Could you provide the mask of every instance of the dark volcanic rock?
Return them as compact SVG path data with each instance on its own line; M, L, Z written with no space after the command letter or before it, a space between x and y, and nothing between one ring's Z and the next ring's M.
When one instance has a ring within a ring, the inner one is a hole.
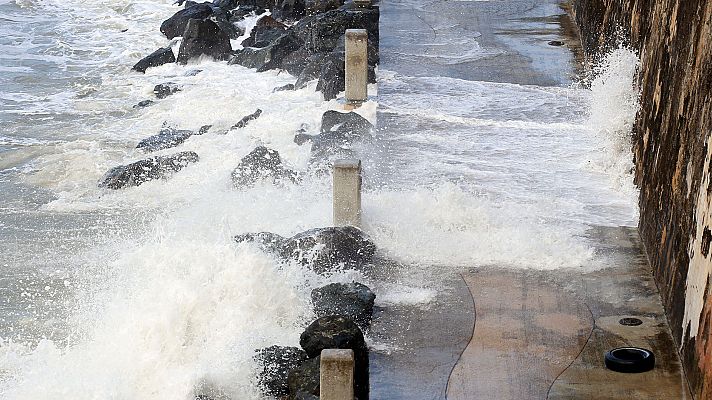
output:
M253 13L256 15L261 15L266 11L264 6L252 5L241 4L237 9L231 11L230 16L230 21L234 23L242 20L248 15Z
M320 356L315 357L304 362L298 367L289 371L288 378L288 389L291 394L291 398L296 399L300 398L304 399L310 397L304 397L309 395L316 396L320 396Z
M178 130L171 128L164 128L157 134L149 137L140 141L136 148L149 152L156 151L177 146L181 144L191 136L194 134L193 131L187 130Z
M335 53L330 53L322 62L319 76L319 80L316 89L317 91L321 91L325 100L331 100L337 98L338 94L345 90L345 73L344 58L343 54Z
M302 232L289 238L266 232L254 234L245 234L236 236L235 240L239 242L253 242L259 244L263 249L273 252L283 258L293 260L312 269L318 273L329 272L342 265L346 267L359 267L370 263L376 251L376 247L367 235L358 228L348 226L344 227L335 227L317 228Z
M273 89L273 93L283 91L291 91L295 90L295 85L293 84L286 84L286 85L279 87L277 87Z
M260 367L258 374L258 384L265 394L271 396L280 396L289 394L288 375L290 371L297 368L308 359L306 353L301 349L296 347L274 346L256 350L255 360Z
M258 20L249 37L242 42L242 46L247 47L265 47L285 33L287 28L284 24L276 20L270 16L264 16Z
M155 103L151 100L144 100L140 102L133 106L133 108L142 108L147 107Z
M349 319L342 316L327 316L318 319L306 328L300 337L300 344L309 357L318 357L323 349L350 349L354 351L354 392L356 398L367 399L369 390L369 381L368 372L369 368L368 351L363 334L357 325Z
M256 119L261 115L262 111L261 109L257 109L255 112L244 117L234 125L230 128L230 130L243 128L247 126L249 122Z
M205 20L191 19L188 23L182 40L177 59L178 62L184 64L191 58L205 54L219 60L226 59L232 50L229 36L219 28L213 21Z
M308 141L312 141L312 151L313 155L321 157L327 156L333 152L338 150L355 142L370 137L370 133L374 126L364 118L355 112L343 113L334 110L330 110L323 113L322 120L321 133L318 135L310 135L302 133L295 135L294 142L299 145Z
M142 59L131 68L136 71L144 73L148 68L153 67L159 66L168 63L172 63L176 62L176 59L171 48L169 47L165 47L157 50Z
M302 18L306 15L304 0L277 0L275 5L272 9L272 15L277 19L285 21L296 21Z
M99 183L99 187L103 187L111 189L119 189L132 186L138 186L148 181L167 177L173 173L178 171L190 164L196 162L200 159L197 154L193 152L183 152L171 155L155 157L139 161L126 165L117 166L108 171Z
M293 182L297 181L297 174L293 171L284 168L278 152L263 146L259 146L241 160L237 167L232 173L232 178L233 184L237 187L247 187L252 185L258 181L267 178L272 178L275 182L283 179L287 179Z
M181 90L179 87L171 83L167 83L163 84L159 84L154 87L153 92L158 99L162 99L167 97Z
M190 19L197 19L202 20L211 16L214 11L214 7L209 3L199 3L185 8L177 12L171 17L163 22L161 25L160 30L169 40L183 35Z
M360 11L356 11L350 10L345 7L323 13L310 16L302 19L293 28L294 32L304 43L305 48L315 53L322 52L331 52L338 44L341 37L347 29L366 29L369 36L369 40L378 43L379 32L378 28L379 20L379 13L377 8L368 9Z
M310 56L304 60L305 64L299 72L297 80L295 84L295 88L300 89L306 87L309 81L319 78L324 60L328 55L324 53L318 53Z
M369 325L372 318L375 295L368 287L360 283L355 282L347 284L339 283L334 283L315 289L311 293L311 298L315 313L318 317L322 317L332 315L340 315L349 318L358 324L361 328L365 328Z
M321 133L336 131L347 132L356 136L362 136L371 132L373 125L363 117L355 112L343 113L333 110L328 110L322 115L321 126Z
M241 243L245 242L250 243L254 243L264 250L273 253L280 254L287 240L285 237L269 232L260 232L258 233L249 233L237 235L233 238L236 242Z
M343 0L304 0L305 9L307 14L310 15L321 13L337 9L344 4Z
M246 48L238 51L230 59L229 64L238 64L250 68L255 68L259 71L263 71L280 67L283 59L291 53L299 49L302 45L301 40L290 31L286 32L273 41L270 45L259 49L251 48Z

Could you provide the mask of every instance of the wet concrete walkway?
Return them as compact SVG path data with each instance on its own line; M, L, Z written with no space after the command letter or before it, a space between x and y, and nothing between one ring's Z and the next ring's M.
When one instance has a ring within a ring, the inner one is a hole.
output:
M426 308L415 306L386 307L374 320L372 337L393 344L389 349L371 352L371 399L691 399L656 290L634 228L591 228L587 235L599 258L605 258L610 267L589 273L571 270L540 271L493 266L453 268L440 284L441 288ZM458 128L442 123L424 126L409 116L388 111L389 100L421 102L425 91L440 90L451 96L453 88L429 84L426 77L443 77L472 82L497 82L544 86L566 86L573 76L571 48L575 48L570 22L555 0L446 1L405 0L381 2L381 79L386 81L394 74L409 77L397 85L379 84L379 129L389 134L395 131L438 129L452 134ZM659 362L653 371L635 375L614 373L603 368L604 351L621 345L637 345L654 350ZM404 181L396 149L387 154L375 154L370 163L378 165L379 171L393 172L383 180ZM621 317L637 316L644 323L635 327L618 324ZM555 39L569 46L554 47L547 44Z

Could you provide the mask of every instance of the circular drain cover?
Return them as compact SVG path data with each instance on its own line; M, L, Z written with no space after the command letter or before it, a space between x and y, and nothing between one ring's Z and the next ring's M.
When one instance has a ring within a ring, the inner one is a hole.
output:
M619 320L619 324L626 326L638 326L642 324L643 323L641 319L631 317L627 317Z
M605 364L608 369L619 372L628 373L638 373L648 371L654 368L655 362L654 354L650 350L634 347L622 347L608 351L605 355Z

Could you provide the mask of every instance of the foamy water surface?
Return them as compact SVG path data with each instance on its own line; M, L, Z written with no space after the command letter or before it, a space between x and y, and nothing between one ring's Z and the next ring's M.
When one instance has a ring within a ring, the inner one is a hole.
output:
M400 86L409 92L380 99L379 111L407 119L414 129L380 130L360 149L365 166L364 225L384 256L402 263L405 274L390 281L378 281L357 271L340 271L327 278L279 260L248 245L235 245L232 235L263 230L286 235L331 224L331 179L311 171L309 147L294 144L294 132L303 126L316 135L322 113L339 105L323 101L314 84L302 90L271 93L273 88L294 82L294 77L275 71L262 73L201 58L184 67L176 64L149 69L145 75L129 71L140 57L170 42L159 33L159 23L177 10L170 0L129 0L82 2L71 0L0 0L0 123L0 175L2 247L0 290L7 294L0 323L0 397L4 399L189 399L201 393L235 399L260 398L254 384L253 349L273 344L296 345L301 331L313 316L309 303L310 289L329 282L358 280L376 288L378 305L428 306L438 282L422 279L422 272L448 274L461 268L495 264L515 268L598 268L601 264L584 235L590 225L635 226L637 194L630 179L631 156L628 135L637 110L637 91L632 85L638 58L631 52L619 49L603 62L591 89L460 81L447 78L414 78L379 70L380 86L396 94ZM116 192L99 189L95 184L110 167L147 157L134 146L164 126L193 130L212 123L211 133L192 137L178 148L158 152L196 151L201 160L167 179ZM229 176L241 158L261 143L279 151L286 165L306 174L301 185L262 183L243 191L233 188ZM181 91L142 110L131 106L152 96L153 85L168 82L180 85ZM258 107L264 114L243 129L217 136ZM358 111L375 123L377 105L372 101ZM494 51L473 45L467 59ZM454 55L442 51L435 56L458 63ZM250 28L256 16L244 22Z

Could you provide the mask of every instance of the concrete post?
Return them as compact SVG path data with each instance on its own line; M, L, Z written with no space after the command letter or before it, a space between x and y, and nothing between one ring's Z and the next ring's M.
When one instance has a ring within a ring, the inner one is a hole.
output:
M345 82L346 102L352 104L359 104L367 99L368 68L367 51L368 35L366 29L347 29L345 35Z
M320 368L320 400L354 400L354 352L350 349L325 349L321 351Z
M333 218L334 226L344 226L349 225L357 227L361 227L361 164L360 160L335 160L333 167Z

